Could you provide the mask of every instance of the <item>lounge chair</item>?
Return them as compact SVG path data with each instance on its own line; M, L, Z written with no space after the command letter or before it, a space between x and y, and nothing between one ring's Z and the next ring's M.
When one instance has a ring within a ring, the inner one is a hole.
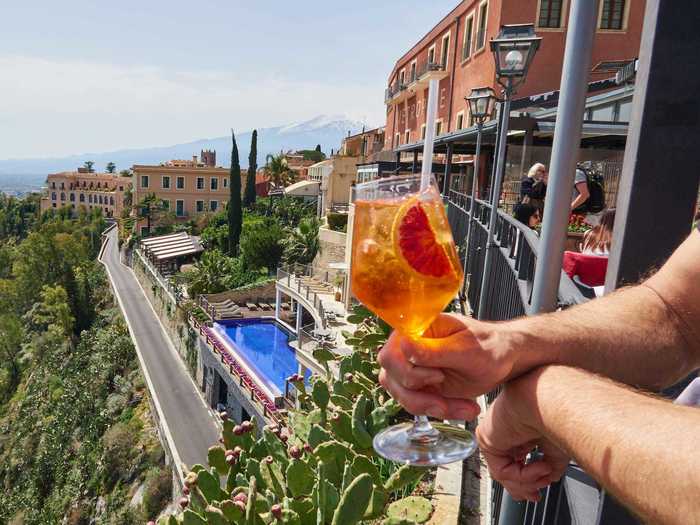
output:
M240 311L240 309L237 305L233 307L229 308L217 308L214 310L218 313L235 313Z
M266 303L258 303L258 305L262 311L268 311L273 310L273 308L270 304Z
M218 312L217 318L220 319L231 319L244 318L243 313L238 310L236 311L235 311Z
M231 307L238 306L232 300L228 299L225 300L219 302L215 302L211 301L208 303L215 308L226 307Z
M252 311L256 311L258 310L258 306L254 303L248 302L250 303L246 303L246 307L250 310Z

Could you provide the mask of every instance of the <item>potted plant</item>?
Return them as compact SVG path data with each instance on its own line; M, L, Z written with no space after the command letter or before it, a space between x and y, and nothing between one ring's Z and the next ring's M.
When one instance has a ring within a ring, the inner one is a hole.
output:
M578 214L571 214L569 220L567 231L567 236L565 248L568 251L580 252L580 245L583 239L584 234L590 229L589 225L585 223L585 216Z

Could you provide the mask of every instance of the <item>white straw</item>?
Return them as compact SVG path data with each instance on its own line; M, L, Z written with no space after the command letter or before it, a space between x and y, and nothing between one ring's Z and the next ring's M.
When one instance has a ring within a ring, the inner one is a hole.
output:
M421 191L425 190L429 187L432 173L432 164L435 135L435 124L437 113L437 109L439 82L437 79L431 78L429 85L429 89L426 119L426 129L422 161L421 184Z

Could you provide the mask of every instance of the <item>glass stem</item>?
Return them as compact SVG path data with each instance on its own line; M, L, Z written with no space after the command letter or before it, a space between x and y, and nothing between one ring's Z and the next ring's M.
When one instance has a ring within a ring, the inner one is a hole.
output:
M409 432L411 441L417 444L426 445L431 445L437 442L440 434L439 431L432 427L427 416L415 416L413 426Z

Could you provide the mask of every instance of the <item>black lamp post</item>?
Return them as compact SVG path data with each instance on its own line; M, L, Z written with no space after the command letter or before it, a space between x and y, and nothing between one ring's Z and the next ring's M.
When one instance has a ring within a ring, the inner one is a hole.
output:
M539 47L541 40L535 33L533 24L503 25L498 36L490 41L490 48L494 56L498 83L503 87L503 98L500 105L501 125L499 129L497 144L497 153L495 175L493 185L488 235L479 303L477 315L479 319L485 318L485 311L487 300L489 296L489 286L493 256L493 252L497 245L494 240L494 235L499 201L505 163L505 155L509 121L511 100L516 88L525 80L530 66Z
M471 200L469 210L469 221L467 235L467 252L464 259L464 273L467 274L467 270L469 255L469 247L474 217L477 181L479 170L480 155L483 125L492 115L496 99L493 89L489 87L473 88L469 96L465 98L469 106L471 116L477 127L477 138L475 156L473 166L473 170L471 194ZM465 287L467 282L465 278Z

